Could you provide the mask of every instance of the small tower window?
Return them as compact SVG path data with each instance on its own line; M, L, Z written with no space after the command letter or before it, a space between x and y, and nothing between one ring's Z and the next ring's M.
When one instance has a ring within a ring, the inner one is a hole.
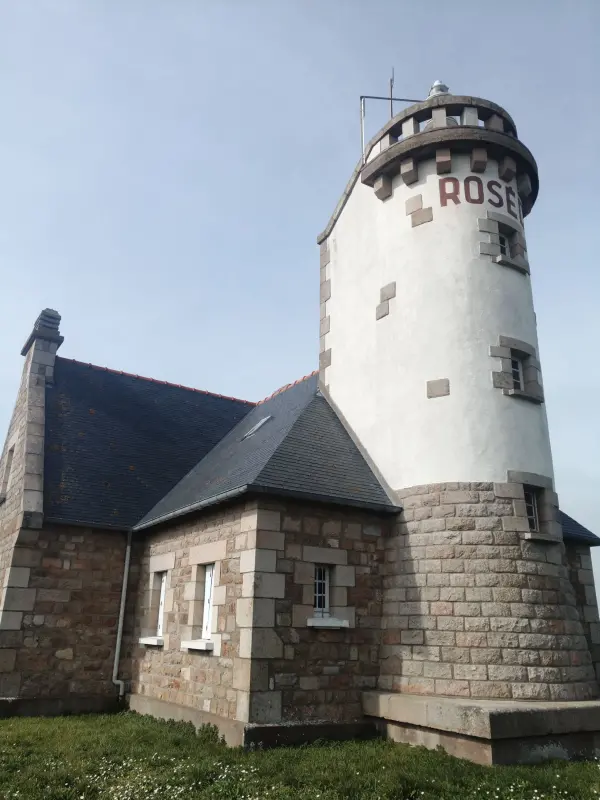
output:
M330 614L330 605L329 601L330 587L330 575L331 567L323 565L315 565L314 598L314 611L315 617L328 617Z
M529 486L524 486L524 492L526 511L530 531L539 531L538 499L538 491L536 488Z
M499 234L499 241L500 251L502 255L506 256L510 256L510 247L508 237L503 234Z
M524 386L523 360L514 356L511 359L511 368L513 384L513 388L523 392Z
M506 395L537 404L543 403L544 399L540 376L540 367L535 348L526 342L502 335L498 338L499 346L491 346L490 353L492 357L500 359L501 371L492 371L492 378L493 386L500 389Z

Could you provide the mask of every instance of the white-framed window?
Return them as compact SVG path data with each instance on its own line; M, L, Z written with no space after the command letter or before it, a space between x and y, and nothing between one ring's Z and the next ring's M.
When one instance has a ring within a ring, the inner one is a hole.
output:
M534 487L528 486L524 486L524 492L526 511L530 531L539 532L538 496L539 490Z
M513 355L511 357L511 371L513 383L513 388L520 391L524 391L524 377L523 360Z
M509 238L504 234L500 234L499 237L500 254L506 256L510 256L510 247Z
M165 602L166 594L167 572L156 573L156 579L159 584L159 595L158 608L156 632L156 636L159 638L163 638L164 623L163 625L164 617Z
M330 589L331 567L326 565L315 565L314 582L314 617L326 617L330 616Z
M192 567L191 581L186 585L185 596L189 600L187 626L182 636L181 645L181 650L199 650L209 652L220 652L220 637L213 632L213 618L215 611L214 601L215 585L219 583L219 563L195 564Z
M202 638L207 640L211 638L213 603L213 592L215 564L207 564L204 570L204 597L202 623Z

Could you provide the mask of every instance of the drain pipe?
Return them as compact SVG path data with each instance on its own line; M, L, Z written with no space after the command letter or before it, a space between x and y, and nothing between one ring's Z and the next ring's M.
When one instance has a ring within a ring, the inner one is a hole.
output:
M128 530L123 574L118 624L112 678L112 682L119 690L119 698L123 697L125 693L125 680L118 679L119 665L122 642L126 603L130 563L132 539L132 530Z

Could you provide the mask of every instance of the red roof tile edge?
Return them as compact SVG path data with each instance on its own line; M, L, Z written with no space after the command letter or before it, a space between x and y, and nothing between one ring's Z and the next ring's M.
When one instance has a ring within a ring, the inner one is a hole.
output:
M306 375L292 383L286 385L280 388L262 400L258 401L255 405L260 405L272 399L277 395L318 374L319 370L314 370L314 371Z
M146 381L157 384L163 385L212 396L243 403L252 406L258 405L256 402L245 400L238 398L224 395L217 393L186 386L139 375L79 361L75 359L68 359L58 356L61 360L68 361L97 370L123 376Z

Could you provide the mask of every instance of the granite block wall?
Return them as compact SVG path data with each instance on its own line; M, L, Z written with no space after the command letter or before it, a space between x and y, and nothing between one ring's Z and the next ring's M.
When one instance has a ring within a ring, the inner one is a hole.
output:
M577 544L571 543L566 545L564 560L574 592L576 604L595 670L597 679L600 679L600 624L590 548L584 544Z
M285 594L275 601L275 632L282 646L264 665L265 680L277 698L274 707L281 710L280 717L274 712L269 721L318 721L351 722L362 718L360 698L363 689L376 687L379 670L382 600L382 581L383 543L390 527L390 520L349 509L291 503L270 508L280 527L279 539L271 542L271 547L276 546L276 571L285 577ZM349 626L336 629L309 627L309 620L315 616L313 606L315 564L329 565L331 569L330 616L347 622Z
M360 689L375 687L379 670L379 637L381 606L381 569L384 522L372 516L301 504L259 502L201 513L148 534L141 561L133 637L132 692L244 722L263 723L303 720L351 721L361 719ZM189 589L195 564L199 559L207 563L217 561L211 653L181 647L190 636L190 607L196 595ZM313 614L314 568L316 563L332 565L331 612L348 624L343 628L311 628L307 622ZM169 571L163 643L157 646L135 644L155 629L156 619L148 619L148 593L151 589L153 564Z
M18 533L23 523L25 480L28 452L31 456L43 454L43 416L45 383L45 377L37 373L34 358L38 349L47 343L40 342L27 353L15 406L0 461L0 588L4 594L7 587L7 574L12 558L12 553ZM4 607L3 596L0 596L0 616Z
M22 531L13 551L10 570L11 591L7 598L9 615L0 631L0 695L9 697L38 698L64 697L68 695L113 697L117 691L111 682L125 549L125 534L85 528L49 525L38 531Z
M522 484L456 483L413 487L402 492L403 511L393 537L386 541L380 689L411 693L523 700L581 700L596 697L598 692L591 655L569 571L564 561L564 542L531 539L523 499Z
M132 634L128 636L122 669L127 672L126 659L131 651L131 689L133 693L194 708L230 719L248 719L249 666L240 657L240 628L237 618L237 602L242 596L242 575L240 571L240 558L247 545L247 534L242 529L242 516L246 509L244 503L230 507L222 507L175 521L159 529L142 532L137 548L140 553L139 575L130 597L135 606ZM213 651L181 650L181 643L190 638L189 616L191 600L186 587L191 583L195 548L216 546L203 563L218 563L218 573L215 577L215 599L212 638L215 644ZM153 571L168 571L164 621L164 640L161 646L139 645L139 639L155 632L156 621L149 612L149 600Z

